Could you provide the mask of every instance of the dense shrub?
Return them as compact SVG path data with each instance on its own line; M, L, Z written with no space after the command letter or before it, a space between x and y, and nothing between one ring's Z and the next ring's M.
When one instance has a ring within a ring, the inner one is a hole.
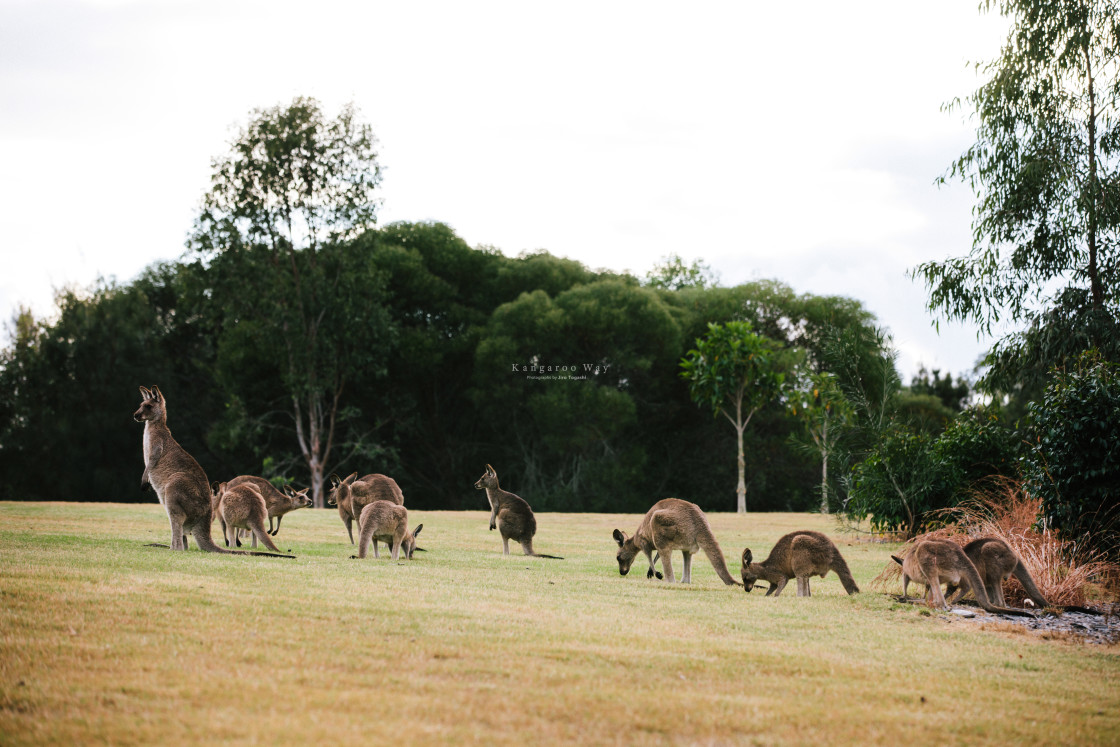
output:
M1104 361L1093 351L1081 356L1071 371L1057 372L1040 400L1028 406L1033 431L1032 446L1025 461L1025 474L1029 491L1041 499L1041 513L1046 525L1115 558L1120 555L1120 367Z
M938 437L902 424L889 427L864 461L853 469L851 497L847 508L850 518L859 521L868 520L875 530L904 531L908 537L927 528L936 511L957 505L968 496L969 489L982 479L994 475L1012 476L1016 473L1018 448L1016 434L1001 424L996 414L988 408L976 407L965 411L951 422Z

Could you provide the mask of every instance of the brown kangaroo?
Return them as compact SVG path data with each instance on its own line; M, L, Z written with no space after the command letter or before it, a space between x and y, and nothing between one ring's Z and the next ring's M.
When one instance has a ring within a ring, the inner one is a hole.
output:
M778 597L790 578L797 578L797 596L811 596L809 583L810 577L816 575L823 578L830 569L838 575L848 595L859 593L859 589L838 549L830 539L820 532L805 530L786 534L777 541L766 560L753 564L750 548L744 549L742 556L741 574L745 591L750 592L757 581L764 580L771 584L765 595Z
M509 539L520 543L525 555L553 559L564 559L560 557L536 553L533 548L533 540L536 530L536 521L533 511L527 502L519 496L500 488L497 474L488 463L485 472L474 485L475 489L485 490L489 502L492 508L489 526L490 530L499 529L502 538L504 555L509 555Z
M244 528L252 532L254 548L258 540L272 551L279 551L265 529L264 520L267 515L266 501L256 486L247 482L230 488L229 483L220 483L218 491L218 506L227 540L227 545L236 544L238 529Z
M408 512L404 506L386 501L376 501L364 507L359 518L359 528L358 555L350 558L366 558L367 549L372 539L374 556L379 559L378 540L384 541L390 548L392 561L398 560L400 550L403 548L407 559L411 560L416 546L416 538L422 529L424 524L419 525L410 533L408 529Z
M907 600L907 588L910 580L924 584L933 604L942 609L950 609L940 589L940 583L962 586L968 584L982 609L988 612L1033 617L1033 613L1004 606L992 605L976 568L962 549L956 543L946 540L928 539L918 542L904 560L892 555L892 559L902 566L903 582L902 600Z
M973 563L982 581L988 598L996 605L1007 606L1002 585L1003 580L1014 575L1023 587L1030 599L1041 608L1051 606L1038 588L1023 563L1006 542L996 537L975 539L963 547L964 552ZM946 599L952 598L956 592L960 591L962 597L967 589L950 583L945 592Z
M330 475L332 487L328 495L327 504L337 508L353 545L352 523L359 520L363 507L381 499L398 505L404 505L403 493L395 480L384 475L373 473L358 479L356 471L343 480L335 474Z
M725 560L705 515L697 505L680 499L668 498L655 503L645 515L632 538L616 528L612 534L620 548L617 555L620 575L626 576L638 552L644 552L649 562L648 579L656 575L655 566L658 556L663 566L665 581L672 583L675 579L670 553L677 550L683 551L684 573L681 583L691 583L691 557L702 548L722 581L728 585L738 585L727 569Z
M200 549L209 552L263 555L271 553L250 553L227 550L216 545L211 538L211 527L213 514L212 497L207 477L198 462L176 442L167 425L166 400L157 387L150 389L141 386L142 403L133 416L137 422L144 422L143 449L145 466L140 486L151 485L168 514L171 530L171 550L186 550L188 546L186 533L192 534Z
M307 495L308 489L296 491L287 488L283 491L279 490L268 480L262 477L246 475L241 475L227 482L227 488L232 488L244 484L251 484L260 492L265 501L268 512L269 526L268 535L277 536L282 518L286 514L297 509L311 507L312 501ZM272 527L275 518L275 528Z

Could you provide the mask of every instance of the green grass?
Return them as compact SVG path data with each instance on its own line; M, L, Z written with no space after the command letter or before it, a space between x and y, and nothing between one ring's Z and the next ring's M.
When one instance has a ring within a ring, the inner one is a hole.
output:
M834 575L812 581L814 598L798 599L793 582L778 599L723 586L702 555L694 564L691 587L646 580L644 562L620 578L611 530L634 531L639 515L538 515L537 551L565 556L563 561L501 555L498 533L487 531L487 512L410 512L410 524L425 524L414 561L356 560L336 511L300 511L286 517L277 544L298 554L296 561L161 550L143 544L168 541L168 524L160 505L0 503L0 743L354 743L361 741L532 744L567 742L621 744L701 743L938 744L949 742L1116 744L1120 730L1120 659L1115 650L985 630L950 616L897 602L868 588L898 545L856 544L825 517L796 514L709 515L734 577L744 545L763 558L777 538L794 528L820 529L836 539L864 593L848 598Z

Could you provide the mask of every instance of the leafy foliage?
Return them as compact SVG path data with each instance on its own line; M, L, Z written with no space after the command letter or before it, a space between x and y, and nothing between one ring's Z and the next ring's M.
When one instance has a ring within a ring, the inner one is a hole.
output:
M952 165L946 177L966 180L976 193L973 249L967 257L924 263L915 271L930 287L929 309L942 311L949 319L971 319L989 330L1003 318L1027 323L1027 329L1002 339L987 360L990 370L981 383L990 391L1008 392L1020 385L1037 387L1046 371L1094 345L1113 360L1120 360L1117 331L1120 320L1120 99L1120 12L1111 0L1059 3L1033 0L986 1L982 8L997 8L1015 21L999 58L980 69L990 77L966 102L977 112L977 141Z
M706 337L696 339L696 348L690 350L680 362L681 378L688 382L689 392L694 402L717 417L722 415L731 422L737 433L738 461L737 505L739 513L746 512L745 460L743 450L743 432L753 416L760 408L784 393L785 369L792 368L790 356L782 356L780 344L752 332L751 324L744 321L730 321L724 324L709 323Z
M1029 406L1034 442L1026 460L1027 488L1042 500L1042 517L1046 525L1062 532L1082 543L1106 552L1115 559L1120 556L1120 396L1120 367L1105 361L1095 352L1087 352L1080 357L1072 371L1057 373L1040 401Z
M970 495L969 491L981 481L995 475L1011 477L1017 474L1019 449L1016 434L1004 426L995 412L983 407L968 409L951 422L942 434L935 436L926 431L915 429L900 421L894 421L868 456L854 468L851 498L848 507L850 518L859 521L868 519L875 529L904 532L909 538L924 530L936 517L937 512L956 505Z

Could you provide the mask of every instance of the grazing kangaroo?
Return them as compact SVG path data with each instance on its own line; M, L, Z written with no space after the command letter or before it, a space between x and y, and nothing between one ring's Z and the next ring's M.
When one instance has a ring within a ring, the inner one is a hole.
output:
M237 530L243 528L252 532L254 548L258 540L272 551L280 552L265 529L264 520L267 515L266 501L255 484L245 483L232 487L227 483L220 483L218 491L218 504L224 530L227 540L227 545L237 543Z
M924 584L934 605L945 610L949 609L939 585L945 583L960 586L968 584L982 609L988 612L1033 617L1033 613L1004 606L993 605L989 599L976 567L957 543L945 540L928 539L918 542L904 560L892 555L892 559L902 566L903 582L902 601L907 600L907 588L910 580Z
M533 511L527 502L519 496L500 488L497 474L488 463L485 472L474 485L475 489L485 490L489 502L492 508L489 525L490 530L499 529L502 538L504 555L509 555L509 540L512 539L520 543L525 555L553 559L564 559L560 557L536 553L533 548L533 540L536 530L536 521Z
M257 488L264 499L268 513L269 525L268 535L277 536L282 518L286 514L297 509L311 507L313 501L307 496L308 488L301 491L291 491L287 488L283 491L276 489L269 480L262 477L246 475L241 475L227 482L227 488L232 488L244 484L250 484ZM272 527L275 518L275 528Z
M384 541L390 548L392 561L398 560L400 550L403 548L407 559L411 560L416 546L416 538L422 529L424 524L419 525L410 533L408 529L408 512L404 506L386 501L376 501L363 507L359 520L359 528L358 555L350 558L366 558L367 549L372 539L374 556L380 558L377 545L378 540Z
M342 480L335 474L331 474L332 489L328 495L327 504L331 506L337 506L341 518L347 530L352 545L354 542L352 530L352 522L358 521L364 507L376 501L381 500L400 505L404 504L403 494L396 481L382 474L369 474L357 480L357 471Z
M752 563L753 556L749 548L743 550L741 572L745 591L750 592L757 581L764 580L771 584L765 595L778 597L790 578L797 578L797 596L811 596L809 583L810 577L816 575L823 578L830 570L835 572L849 595L859 593L859 589L837 547L828 537L819 532L805 530L786 534L777 541L766 560L759 563Z
M1038 607L1043 608L1051 606L1038 588L1023 563L1006 542L998 538L990 537L973 540L964 546L963 551L973 563L984 586L986 594L992 603L1001 606L1007 606L1001 582L1013 574L1023 587L1029 597ZM952 598L958 590L962 597L967 589L950 583L945 592L946 599Z
M620 548L617 557L620 575L626 576L638 552L644 552L649 562L648 579L655 575L656 552L663 566L665 580L671 583L675 581L671 558L672 551L682 550L684 561L684 574L680 582L691 583L691 557L702 548L722 581L728 585L738 585L727 569L725 560L705 515L697 505L680 499L668 498L655 503L645 515L633 537L628 537L622 530L614 529L613 536Z
M186 550L188 546L186 533L191 533L200 549L209 552L263 555L271 553L251 553L232 551L219 547L212 541L211 528L213 515L212 496L206 475L196 460L176 442L167 425L166 400L157 387L150 389L141 386L142 403L133 416L137 422L144 422L143 449L145 466L140 486L151 485L168 514L171 530L171 550Z

